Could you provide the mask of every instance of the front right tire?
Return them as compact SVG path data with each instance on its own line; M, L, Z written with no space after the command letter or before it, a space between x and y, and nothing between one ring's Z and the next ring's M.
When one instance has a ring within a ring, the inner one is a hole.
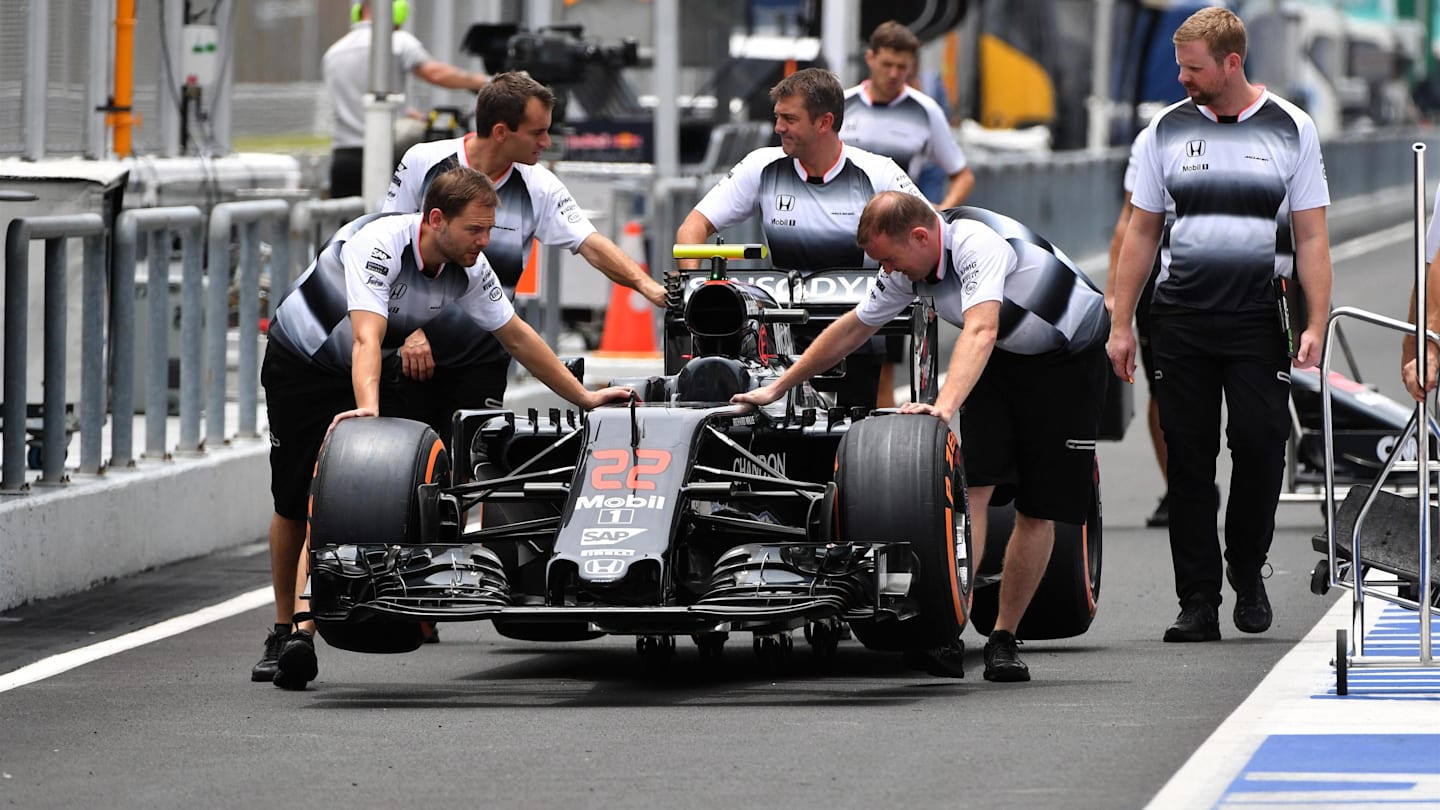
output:
M837 447L838 539L847 542L906 542L915 563L909 593L920 609L913 615L901 619L885 615L850 622L855 635L868 648L883 650L917 650L937 648L958 640L968 621L970 584L969 516L958 440L945 424L929 415L892 415L868 418L853 425ZM904 553L901 546L887 553L894 555Z

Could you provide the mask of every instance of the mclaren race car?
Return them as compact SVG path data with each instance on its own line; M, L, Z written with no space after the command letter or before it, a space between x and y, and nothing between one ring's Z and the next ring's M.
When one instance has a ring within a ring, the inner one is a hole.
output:
M703 656L718 656L731 633L750 633L762 664L782 663L797 629L820 656L831 654L849 632L869 649L896 651L927 650L955 641L971 622L987 634L995 621L1000 564L1014 517L1007 507L992 507L985 560L974 566L960 444L947 426L930 416L841 408L807 383L762 409L728 402L733 394L763 385L785 371L801 340L852 308L868 291L876 271L863 269L801 273L727 270L727 259L763 256L760 245L676 246L676 257L710 259L708 270L671 272L667 278L667 363L676 373L609 382L636 388L637 398L586 413L478 410L456 412L448 445L422 423L386 418L346 420L336 427L320 454L311 490L311 607L322 635L335 648L374 653L410 652L423 642L422 622L489 620L503 637L576 642L609 634L633 636L647 665L662 666L675 652L677 637L691 636ZM1049 570L1018 634L1023 638L1055 638L1083 634L1094 616L1101 569L1098 476L1090 517L1084 526L1060 525ZM936 318L930 302L920 299L881 331L912 336L912 397L934 401ZM843 364L823 376L843 376Z

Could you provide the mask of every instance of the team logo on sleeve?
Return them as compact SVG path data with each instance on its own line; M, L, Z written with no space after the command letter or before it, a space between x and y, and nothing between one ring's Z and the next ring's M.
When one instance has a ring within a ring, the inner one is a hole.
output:
M966 253L961 258L960 277L963 293L967 295L973 295L978 285L979 265L974 253Z
M392 256L381 248L379 247L374 247L371 252L370 258L385 261L391 260Z
M503 297L503 291L501 287L495 285L489 292L488 297L493 302L497 302Z

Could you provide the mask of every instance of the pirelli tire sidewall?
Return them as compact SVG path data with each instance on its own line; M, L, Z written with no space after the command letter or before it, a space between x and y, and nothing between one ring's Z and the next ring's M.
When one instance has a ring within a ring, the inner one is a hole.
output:
M320 451L311 485L309 523L312 554L328 545L353 545L376 547L423 542L418 485L449 481L450 459L438 435L424 423L403 419L379 417L347 419L335 427ZM360 652L395 653L412 651L425 641L421 623L358 610L342 621L316 619L320 635L333 647ZM328 578L312 567L312 612L323 615L337 607L337 587L358 587L351 581ZM368 585L346 595L360 602L371 596Z
M1097 612L1100 593L1103 541L1103 517L1097 464L1092 482L1092 497L1085 524L1056 522L1054 547L1045 573L1016 631L1017 638L1033 640L1071 638L1087 632ZM989 507L984 557L979 566L979 576L988 577L1002 572L1002 563L1014 524L1014 504ZM972 621L980 633L989 635L997 618L1000 586L998 582L975 589L972 605Z
M838 539L850 542L907 542L914 569L908 596L920 607L918 613L901 619L886 614L850 623L857 638L869 648L883 650L931 649L959 639L968 621L970 569L968 509L958 439L944 423L929 415L890 415L868 418L853 425L838 445L836 461ZM905 554L902 546L891 551L892 555Z

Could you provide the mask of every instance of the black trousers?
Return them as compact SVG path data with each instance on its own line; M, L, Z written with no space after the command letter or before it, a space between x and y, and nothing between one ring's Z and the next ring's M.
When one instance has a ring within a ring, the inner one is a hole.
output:
M1182 600L1198 594L1219 605L1223 570L1215 513L1218 506L1215 479L1220 429L1220 404L1223 393L1228 413L1226 434L1233 464L1225 522L1225 560L1241 578L1255 574L1264 565L1273 536L1276 510L1283 481L1286 442L1289 431L1290 360L1274 312L1221 313L1156 310L1151 313L1150 336L1154 362L1154 386L1168 451L1171 547L1177 596Z
M361 195L363 174L363 149L358 147L352 148L338 148L333 150L330 171L330 198L337 198Z

